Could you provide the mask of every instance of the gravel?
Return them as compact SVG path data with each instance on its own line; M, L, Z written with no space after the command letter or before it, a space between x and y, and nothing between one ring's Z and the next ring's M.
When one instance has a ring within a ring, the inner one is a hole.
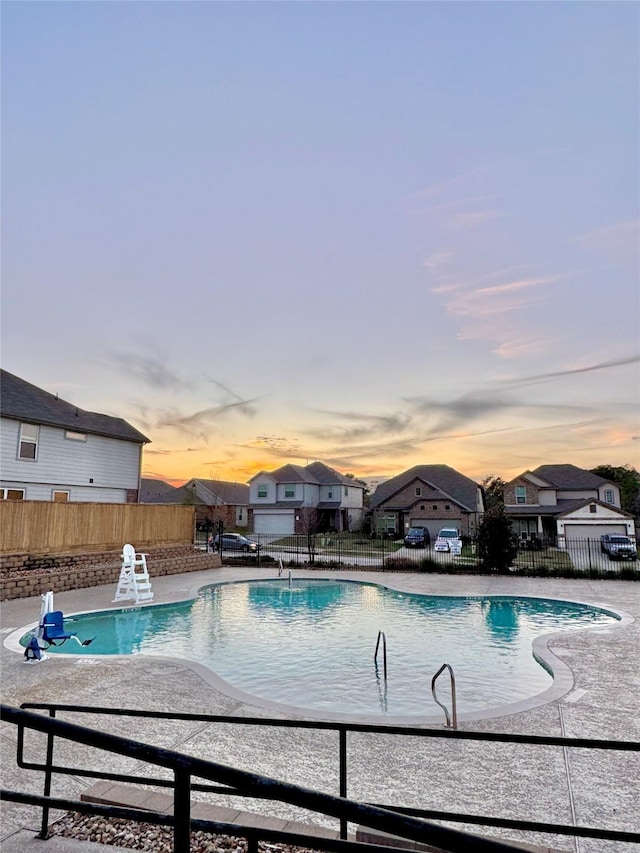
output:
M173 853L173 832L171 828L119 819L110 819L77 813L70 813L50 827L51 834L139 851L154 851L154 853ZM194 832L191 836L191 853L247 853L248 846L246 839L224 836L219 836L203 832ZM312 853L305 848L259 842L257 847L261 853Z

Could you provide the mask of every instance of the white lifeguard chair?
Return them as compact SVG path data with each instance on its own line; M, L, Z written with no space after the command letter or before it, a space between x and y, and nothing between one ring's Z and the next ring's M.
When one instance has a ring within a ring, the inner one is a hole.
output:
M132 600L136 603L154 600L146 561L147 554L136 552L132 544L124 544L121 557L122 563L120 576L115 597L113 601Z

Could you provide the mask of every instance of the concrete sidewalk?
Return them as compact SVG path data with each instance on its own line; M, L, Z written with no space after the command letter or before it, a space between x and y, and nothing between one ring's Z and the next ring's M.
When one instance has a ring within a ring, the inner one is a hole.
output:
M581 754L553 748L435 742L415 744L411 738L353 736L349 738L350 772L348 796L362 800L621 829L640 832L637 793L640 756L636 753ZM632 582L334 571L306 572L300 568L298 576L341 578L375 582L403 591L442 595L524 595L580 601L624 611L634 617L622 624L566 633L548 643L561 669L569 673L557 695L544 704L524 702L516 714L461 720L460 728L468 730L599 738L626 741L640 741L637 662L640 644L640 584ZM176 659L135 656L124 658L57 658L29 667L15 647L15 632L38 622L40 597L2 602L2 702L16 706L26 701L46 701L87 705L244 716L287 716L266 702L249 700L197 665ZM337 794L336 734L301 730L284 731L254 728L244 737L232 726L156 721L148 725L115 717L107 720L75 717L73 721L176 750ZM153 579L154 604L193 598L199 587L215 582L274 577L274 569L225 568ZM16 727L3 723L1 745L3 788L41 792L42 774L16 768ZM39 811L30 807L2 803L1 850L28 850L21 828L39 829ZM113 608L114 585L56 594L55 604L66 613ZM251 809L287 821L312 821L329 829L330 821L283 804L255 800ZM496 836L575 851L575 844L565 837L490 831ZM70 776L55 779L53 795L78 798L94 781ZM580 840L578 853L613 853L623 848L613 842ZM112 756L100 760L113 771L128 773L142 770L137 762ZM59 838L34 842L42 850L83 850ZM87 761L75 744L68 745L64 761ZM41 755L43 743L33 734L28 740L31 759ZM236 808L232 797L215 796L216 805ZM640 850L640 845L626 845L623 853ZM611 789L605 779L616 779Z

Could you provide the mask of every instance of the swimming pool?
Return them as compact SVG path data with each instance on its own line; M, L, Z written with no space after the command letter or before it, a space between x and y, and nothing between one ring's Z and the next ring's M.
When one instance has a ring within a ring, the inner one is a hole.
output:
M502 708L540 694L552 684L552 675L533 657L532 642L543 634L616 623L619 617L608 611L577 603L545 599L501 597L448 597L401 593L375 584L350 581L287 579L226 583L203 588L196 601L79 615L70 626L81 638L96 637L87 649L71 643L50 652L83 655L141 654L178 657L202 663L234 688L261 699L311 711L346 714L415 717L435 713L430 680L443 663L450 663L455 672L459 714L473 714ZM376 668L374 654L379 630L387 636L387 676L385 680L380 651ZM444 681L439 693L448 695Z

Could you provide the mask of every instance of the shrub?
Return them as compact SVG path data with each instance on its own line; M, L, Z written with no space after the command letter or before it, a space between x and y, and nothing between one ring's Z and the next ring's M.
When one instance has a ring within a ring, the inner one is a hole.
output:
M499 505L486 512L478 531L478 554L480 563L483 568L504 574L508 573L518 553L518 539L504 510L504 506Z

